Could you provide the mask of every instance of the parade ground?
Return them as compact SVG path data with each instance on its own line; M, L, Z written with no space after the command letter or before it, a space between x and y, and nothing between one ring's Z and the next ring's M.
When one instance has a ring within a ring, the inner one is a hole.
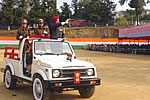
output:
M78 92L79 91L66 91L62 93L55 93L51 94L51 99L49 100L150 100L150 55L137 55L116 53L104 52L91 51L83 50L75 50L76 56L77 54L77 59L79 59L91 62L96 66L97 70L98 77L102 80L100 86L96 86L95 94L90 98L81 98ZM2 82L3 78L3 75L0 71L0 100L33 100L32 90L32 86L28 84L23 84L21 83L17 84L16 90L11 90L11 91L6 89L4 83ZM0 49L0 67L4 66L3 65L3 57L4 49Z

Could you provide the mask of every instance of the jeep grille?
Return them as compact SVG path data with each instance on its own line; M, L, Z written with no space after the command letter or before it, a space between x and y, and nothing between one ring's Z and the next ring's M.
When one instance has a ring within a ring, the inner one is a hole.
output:
M88 69L63 69L61 70L61 74L60 78L67 78L74 77L74 73L76 72L80 72L82 78L83 77L88 77L87 72ZM94 75L94 74L93 73L93 75Z

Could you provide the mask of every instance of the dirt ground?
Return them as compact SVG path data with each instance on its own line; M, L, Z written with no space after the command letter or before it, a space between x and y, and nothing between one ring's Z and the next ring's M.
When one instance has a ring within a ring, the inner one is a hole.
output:
M97 67L98 77L102 79L102 83L101 85L96 87L95 93L92 97L87 99L83 98L80 97L77 91L75 91L63 92L62 94L58 93L54 94L51 95L52 100L150 100L150 55L133 55L125 54L113 53L99 52L93 51L79 50L75 50L78 59L79 59L92 62ZM32 87L31 85L23 84L18 84L16 90L11 91L6 89L4 85L4 83L2 83L2 73L0 73L0 100L33 100L32 91ZM2 66L3 60L3 54L4 50L0 50L0 66Z

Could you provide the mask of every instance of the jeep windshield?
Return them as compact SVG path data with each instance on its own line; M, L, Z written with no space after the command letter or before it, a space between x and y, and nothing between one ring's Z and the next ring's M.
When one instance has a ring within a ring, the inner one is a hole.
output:
M35 49L34 50L35 54L40 55L61 55L72 54L72 51L69 44L67 42L53 41L36 41L34 47Z

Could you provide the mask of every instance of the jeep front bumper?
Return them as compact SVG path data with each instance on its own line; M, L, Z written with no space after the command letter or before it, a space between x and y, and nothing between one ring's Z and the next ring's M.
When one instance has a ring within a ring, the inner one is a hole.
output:
M93 79L84 79L80 80L80 83L76 84L75 85L74 80L62 80L50 81L46 82L49 84L49 88L74 88L84 86L100 85L100 79L99 78L95 78Z

